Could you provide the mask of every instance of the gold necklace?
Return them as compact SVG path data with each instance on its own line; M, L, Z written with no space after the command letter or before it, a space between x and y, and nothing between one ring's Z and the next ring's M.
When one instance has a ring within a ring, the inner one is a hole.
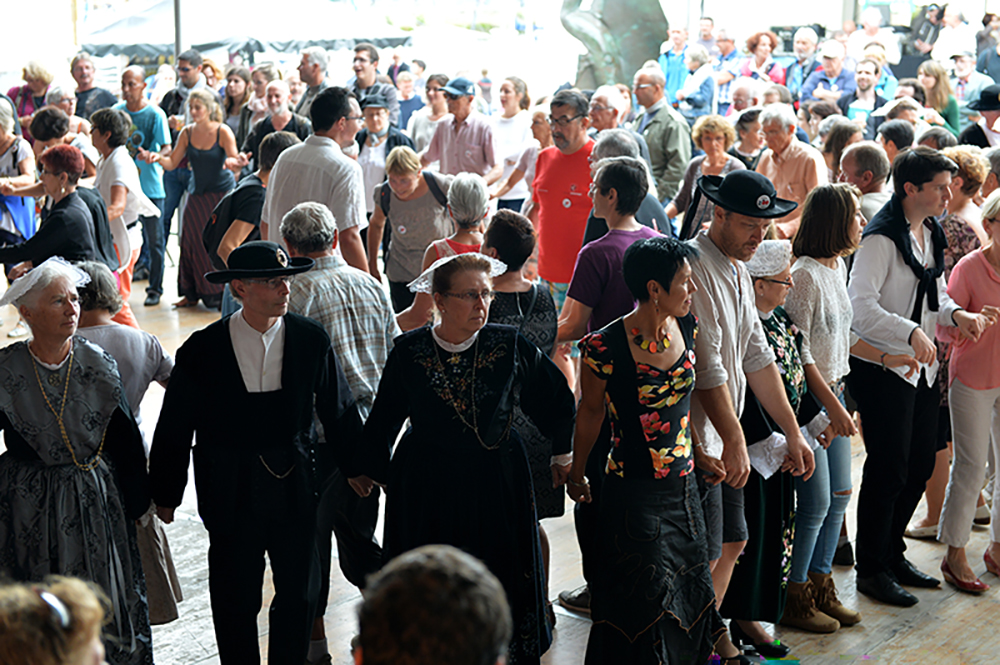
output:
M492 446L487 445L481 437L478 427L477 408L475 398L475 389L476 367L478 363L478 351L479 335L474 343L475 348L471 372L470 400L472 413L472 425L468 422L462 414L455 399L452 395L450 386L446 386L446 394L442 396L453 409L460 420L466 428L472 430L481 446L487 450L496 450L500 445L500 441L506 439L510 432L513 416L513 409L509 415L503 436ZM440 358L439 344L435 340L431 339L435 350L435 357L437 364L437 369L443 378L447 376L444 366ZM448 362L455 366L461 360L457 353Z
M71 346L66 378L64 385L61 405L58 414L52 405L46 393L37 369L38 361L32 356L32 365L41 393L46 404L57 420L63 441L70 453L75 466L84 471L91 471L99 465L107 431L105 427L98 449L92 460L86 464L80 464L75 454L64 425L63 414L67 401L69 384L74 356L74 352Z

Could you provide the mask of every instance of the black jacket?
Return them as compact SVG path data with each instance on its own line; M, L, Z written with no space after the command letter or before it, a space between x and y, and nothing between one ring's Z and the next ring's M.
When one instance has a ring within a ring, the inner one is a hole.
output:
M865 140L874 140L879 127L885 120L885 116L876 116L870 113L867 119L864 137ZM842 95L836 103L845 117L848 115L848 106L857 99L856 91L846 96ZM888 102L876 93L874 106L874 110L879 109Z

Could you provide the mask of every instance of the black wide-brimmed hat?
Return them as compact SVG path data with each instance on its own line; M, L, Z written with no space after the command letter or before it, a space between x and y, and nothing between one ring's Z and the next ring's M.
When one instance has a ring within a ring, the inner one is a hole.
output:
M977 100L970 101L967 105L967 109L978 111L989 111L1000 110L1000 84L994 84L982 89Z
M381 92L377 92L368 95L361 101L360 106L362 110L371 107L376 108L389 109L389 105L386 97Z
M699 177L697 184L702 193L714 203L729 211L755 218L775 218L787 215L799 206L796 202L778 198L774 187L770 180L762 175L750 170L737 170L724 177L708 175Z
M306 257L290 257L284 248L276 243L268 241L252 241L239 246L230 253L227 263L229 269L207 273L205 277L211 283L225 283L235 279L264 279L301 273L313 268L314 261Z

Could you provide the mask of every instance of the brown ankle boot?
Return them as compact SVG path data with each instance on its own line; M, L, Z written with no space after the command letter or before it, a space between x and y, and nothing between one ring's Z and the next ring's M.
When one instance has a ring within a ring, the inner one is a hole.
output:
M817 609L814 600L814 591L812 581L808 580L803 583L788 582L788 595L785 610L780 621L782 625L789 626L816 633L831 633L837 631L840 626L838 620Z
M822 612L838 620L841 626L852 626L860 622L862 618L859 612L847 608L841 604L837 596L837 591L831 574L824 574L809 572L808 577L813 584L815 605Z

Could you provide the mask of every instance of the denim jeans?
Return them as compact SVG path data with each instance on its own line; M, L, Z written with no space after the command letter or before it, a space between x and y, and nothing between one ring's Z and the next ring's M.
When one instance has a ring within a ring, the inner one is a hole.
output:
M834 554L838 543L843 518L850 500L850 494L836 494L851 490L851 443L849 437L836 437L827 449L819 448L815 451L815 472L809 480L795 479L796 503L795 532L790 577L790 582L805 583L808 572L830 573ZM844 404L843 385L834 391L840 401Z
M162 213L163 233L161 241L161 245L165 248L169 236L174 212L179 209L182 195L189 190L192 176L190 169L186 168L178 168L171 171L165 171L163 179L166 195L163 206Z
M161 222L165 199L159 199L150 199L160 211L160 216L140 216L139 220L142 225L143 235L143 245L137 265L145 265L149 271L149 277L147 289L147 293L163 294L163 282L165 247L165 243L162 237L162 226ZM146 257L146 264L142 262Z

